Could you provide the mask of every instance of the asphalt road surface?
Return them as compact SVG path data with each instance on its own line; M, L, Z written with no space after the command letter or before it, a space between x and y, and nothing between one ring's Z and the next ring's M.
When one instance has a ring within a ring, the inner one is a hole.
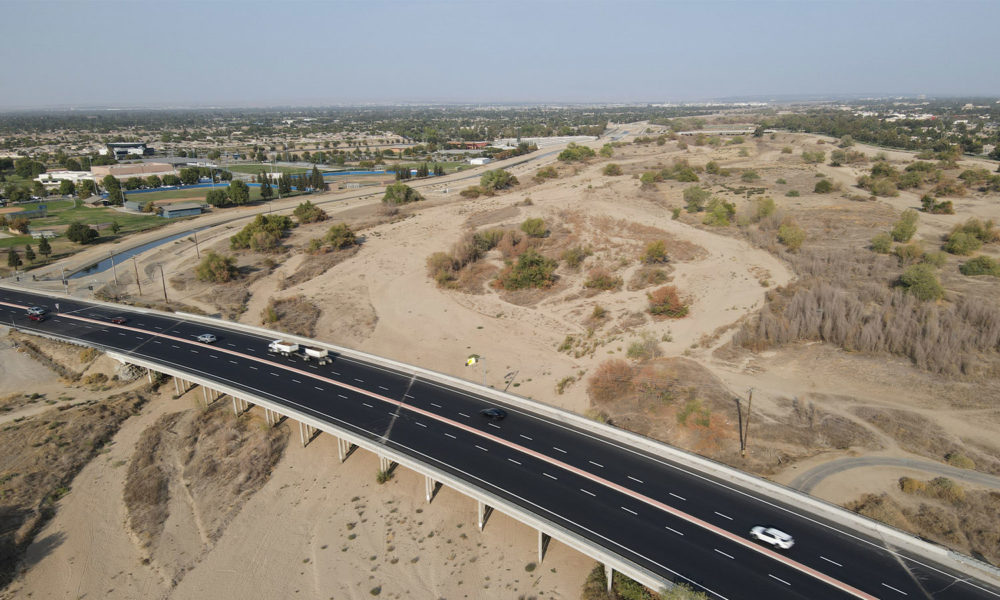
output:
M431 464L576 533L669 580L683 582L719 598L1000 598L1000 590L957 574L921 558L887 548L883 541L848 530L794 506L775 502L672 462L508 405L506 419L494 423L478 415L480 410L499 404L461 390L339 355L325 367L267 353L269 338L169 317L111 309L76 301L52 298L0 287L0 321L27 331L36 330L155 360L295 408ZM789 551L775 551L748 539L747 532L756 524L772 525L793 535L796 543ZM44 322L28 321L25 309L38 304L51 310ZM201 344L194 339L207 331L219 337L215 344ZM123 326L108 322L115 315L129 318Z

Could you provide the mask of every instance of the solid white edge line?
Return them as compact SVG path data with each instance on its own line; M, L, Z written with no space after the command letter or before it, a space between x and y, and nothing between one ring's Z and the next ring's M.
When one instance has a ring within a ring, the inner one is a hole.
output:
M730 559L734 559L734 556L731 555L716 548L714 551Z
M882 581L881 585L886 587L905 596L909 595L905 592L887 584L883 582Z
M769 573L768 576L788 586L792 585L788 582Z

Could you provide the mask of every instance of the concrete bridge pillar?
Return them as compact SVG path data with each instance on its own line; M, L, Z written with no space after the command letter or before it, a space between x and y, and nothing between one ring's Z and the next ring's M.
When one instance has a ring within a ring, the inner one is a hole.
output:
M204 385L202 387L201 385L203 392L203 399L206 406L206 408L209 404L208 389Z
M425 476L425 493L426 500L429 504L434 496L434 491L436 486L436 482L429 476Z
M180 381L178 377L174 376L175 389L176 393L179 397L181 394Z
M545 553L549 544L551 540L551 537L545 534L543 531L539 530L538 533L538 562L540 563L543 561Z
M613 577L614 572L613 567L609 564L605 562L604 567L607 583L607 591L610 593L612 591Z
M311 438L314 431L313 427L302 422L299 422L300 433L300 437L303 448L307 445Z
M389 458L379 455L379 467L381 472L388 472L392 466L392 462Z
M338 457L341 463L345 462L348 454L350 453L351 448L353 445L348 440L341 438L337 438L338 453Z
M151 370L147 368L147 375L148 381L151 385L153 383L152 372Z
M489 517L493 510L492 507L487 506L484 502L477 500L477 526L482 531Z

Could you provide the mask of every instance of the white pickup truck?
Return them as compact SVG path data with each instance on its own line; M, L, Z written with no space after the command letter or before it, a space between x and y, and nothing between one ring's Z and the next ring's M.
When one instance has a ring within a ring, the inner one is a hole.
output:
M268 348L268 352L280 354L283 356L289 356L299 351L299 344L292 342L287 342L281 339L270 342Z
M325 349L320 349L308 347L303 347L303 359L307 362L314 359L321 365L324 365L331 362L328 351Z

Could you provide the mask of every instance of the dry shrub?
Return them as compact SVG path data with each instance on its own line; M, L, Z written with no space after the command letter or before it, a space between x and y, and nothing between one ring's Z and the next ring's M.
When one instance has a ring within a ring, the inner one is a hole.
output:
M664 286L647 294L649 302L649 312L654 315L663 316L673 318L681 318L688 314L688 306L681 301L678 294L675 286Z
M588 393L591 399L596 402L610 402L628 394L632 391L632 381L633 373L632 368L626 361L619 359L611 359L598 366L594 373L588 380Z
M767 305L753 318L746 321L733 339L733 344L757 351L799 340L824 341L848 350L874 353L885 352L909 357L919 367L936 373L959 374L980 371L982 352L995 353L1000 347L1000 309L992 303L973 297L962 296L953 304L940 305L920 300L898 288L890 288L885 284L898 279L898 262L887 257L863 251L836 252L805 252L802 256L786 255L803 278L792 285L769 292Z
M271 298L262 312L261 318L263 323L274 325L276 329L305 337L313 337L315 330L315 326L318 321L322 311L314 304L302 296L294 296L287 298Z
M623 284L622 278L614 275L604 267L599 267L590 270L588 274L588 279L584 282L584 286L588 288L608 291L613 290L620 289Z
M173 429L183 414L178 412L160 416L156 423L145 430L136 445L125 481L123 496L128 515L128 525L146 547L161 534L168 513L169 485L169 473L161 463L159 455L164 433Z
M504 260L511 260L515 259L525 252L531 246L524 237L515 231L511 230L506 232L497 245L497 248Z
M633 291L640 290L655 285L666 283L671 280L669 273L672 267L663 268L644 266L636 270L628 283L628 290Z

